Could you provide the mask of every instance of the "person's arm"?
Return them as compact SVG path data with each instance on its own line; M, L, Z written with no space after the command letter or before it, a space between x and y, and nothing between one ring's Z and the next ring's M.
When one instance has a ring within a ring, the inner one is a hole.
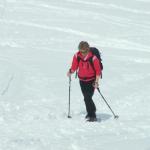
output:
M100 80L101 73L101 69L99 61L97 57L95 55L93 58L93 62L96 73L96 78L94 86L96 88L98 88Z
M99 84L100 75L96 75L96 79L95 82Z
M73 74L78 68L77 55L76 53L73 58L72 64L70 69L69 70L67 74L67 76L71 76L71 74Z

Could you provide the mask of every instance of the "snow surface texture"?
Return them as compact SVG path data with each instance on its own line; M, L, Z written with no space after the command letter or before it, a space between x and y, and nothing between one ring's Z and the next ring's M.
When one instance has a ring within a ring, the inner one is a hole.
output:
M77 0L0 0L0 150L98 150L150 150L150 93L150 13L150 0L128 0L124 1L114 0L95 0L91 1ZM101 91L116 114L120 116L119 120L114 120L112 114L97 91L93 98L97 107L97 115L101 122L89 123L85 122L84 117L86 114L83 100L78 81L72 75L71 90L71 113L72 119L67 119L68 103L68 80L66 73L71 63L73 54L77 51L77 45L82 40L86 40L93 46L101 49L104 67L103 78L100 83L100 87Z

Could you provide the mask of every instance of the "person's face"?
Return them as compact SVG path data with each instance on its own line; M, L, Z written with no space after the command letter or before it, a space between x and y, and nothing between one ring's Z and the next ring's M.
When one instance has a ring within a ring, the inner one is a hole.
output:
M80 49L80 52L84 54L88 52L89 48L87 47L82 47L84 48Z

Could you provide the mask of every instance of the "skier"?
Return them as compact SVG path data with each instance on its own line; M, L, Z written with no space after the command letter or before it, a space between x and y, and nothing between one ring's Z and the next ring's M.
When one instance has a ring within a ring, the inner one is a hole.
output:
M99 59L91 52L89 44L85 41L81 41L78 46L79 51L75 54L72 61L72 65L67 74L68 77L70 77L75 71L79 71L78 72L79 81L81 89L83 95L87 113L85 117L87 120L88 121L97 121L96 112L96 107L92 99L93 93L94 95L94 90L99 87L99 81L101 74L102 70L100 66ZM93 66L90 62L90 59L92 58L92 60Z

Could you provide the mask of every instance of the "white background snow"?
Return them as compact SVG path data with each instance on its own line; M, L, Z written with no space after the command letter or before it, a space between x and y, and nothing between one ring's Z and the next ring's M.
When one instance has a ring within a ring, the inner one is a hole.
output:
M150 150L150 76L150 0L90 0L85 1L83 0L0 0L0 150L98 150ZM83 119L86 114L83 99L77 79L72 76L71 91L71 113L72 119L67 119L68 105L68 79L66 74L71 64L72 58L77 49L78 43L83 40L88 41L91 46L95 46L101 50L104 65L103 78L100 82L100 87L101 91L116 114L120 116L119 120L114 120L112 114L96 90L93 98L97 107L97 117L101 118L101 122L89 123Z

